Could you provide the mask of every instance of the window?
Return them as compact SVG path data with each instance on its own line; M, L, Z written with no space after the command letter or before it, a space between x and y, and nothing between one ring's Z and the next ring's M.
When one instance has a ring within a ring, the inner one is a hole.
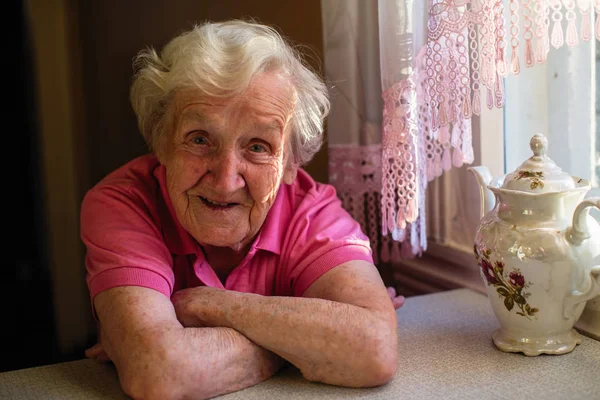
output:
M528 142L535 133L543 133L549 140L549 155L562 169L570 174L589 180L593 188L587 196L600 196L600 89L598 85L600 69L600 44L593 35L591 40L584 42L580 39L576 46L570 47L565 44L559 49L551 48L546 62L527 69L521 56L521 71L519 75L509 74L505 80L506 106L502 109L489 109L482 104L482 116L472 118L473 130L473 143L475 158L472 166L486 165L494 176L511 172L532 155ZM448 171L428 184L428 250L422 259L405 262L405 272L399 281L407 279L411 273L437 283L442 287L449 282L458 282L463 286L474 288L480 279L472 250L474 235L480 219L480 201L479 188L474 178L467 170L470 165ZM509 21L509 1L505 0L505 22ZM600 220L600 212L596 211L591 213Z
M590 181L596 193L600 193L598 187L600 177L598 163L599 146L597 117L599 112L596 96L598 95L596 74L597 64L597 43L595 39L572 47L564 46L558 49L551 49L546 63L529 68L523 68L518 76L509 75L505 80L506 92L506 105L504 110L505 172L511 172L532 155L528 144L532 134L539 133L545 134L549 142L548 155L557 165L570 174Z

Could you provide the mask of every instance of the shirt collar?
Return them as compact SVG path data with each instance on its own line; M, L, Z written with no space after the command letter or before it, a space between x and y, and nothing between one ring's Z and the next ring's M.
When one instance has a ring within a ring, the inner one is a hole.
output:
M197 241L183 227L178 220L167 189L166 178L166 168L160 164L154 171L154 175L159 184L161 196L158 200L160 217L163 227L163 233L167 246L172 253L179 255L196 254L201 253ZM258 234L250 249L258 249L268 251L279 255L281 251L282 235L283 224L279 217L284 217L285 193L288 190L287 185L282 183L279 189L274 202Z
M281 254L281 247L283 231L283 227L287 225L281 218L285 217L285 193L288 189L287 185L282 183L279 189L274 202L271 207L252 247L277 254Z

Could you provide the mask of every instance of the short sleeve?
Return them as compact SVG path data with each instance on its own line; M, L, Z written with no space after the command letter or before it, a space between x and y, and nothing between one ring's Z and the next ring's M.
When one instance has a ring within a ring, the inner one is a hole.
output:
M86 247L86 256L87 282L92 302L94 297L100 292L118 286L141 286L156 290L168 297L171 295L174 281L172 256L165 242L159 226L159 220L154 198L140 189L105 186L91 189L86 195L82 203L80 223L82 240Z
M286 278L291 286L291 293L295 296L301 296L308 287L317 279L326 272L339 265L350 261L361 260L373 263L372 253L368 237L363 233L360 226L343 207L332 186L317 184L315 188L311 189L301 201L294 214L284 242L283 263Z

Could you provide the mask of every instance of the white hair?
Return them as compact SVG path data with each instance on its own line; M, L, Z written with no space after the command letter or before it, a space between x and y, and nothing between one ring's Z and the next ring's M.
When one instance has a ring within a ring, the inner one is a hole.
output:
M310 161L323 144L323 124L330 108L327 89L322 79L305 64L302 54L292 46L273 28L252 22L232 20L218 23L208 22L198 25L174 38L164 48L159 56L154 49L150 48L140 51L134 60L135 73L130 95L132 106L137 118L139 128L150 150L156 153L161 151L161 140L170 126L172 115L172 101L177 90L198 89L209 97L229 97L243 92L249 85L254 76L263 72L278 71L287 77L294 90L294 109L291 119L292 132L289 144L294 165L303 165Z

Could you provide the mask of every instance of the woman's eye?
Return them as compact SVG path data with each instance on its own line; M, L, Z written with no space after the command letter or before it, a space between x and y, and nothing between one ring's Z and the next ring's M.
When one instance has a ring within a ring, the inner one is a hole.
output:
M192 138L192 142L197 145L204 145L208 143L205 137L203 136L197 135Z
M258 153L266 152L267 151L266 148L262 145L258 144L254 144L250 146L250 150L253 152Z

